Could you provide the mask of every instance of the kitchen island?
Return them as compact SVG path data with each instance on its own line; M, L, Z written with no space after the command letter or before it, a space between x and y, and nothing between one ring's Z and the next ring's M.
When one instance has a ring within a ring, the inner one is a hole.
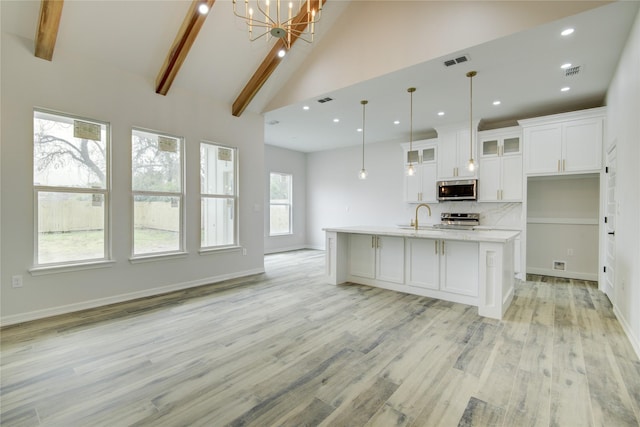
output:
M500 320L513 299L514 287L514 240L520 233L516 231L485 229L479 230L448 230L426 227L416 230L409 228L365 226L326 228L326 281L331 284L356 283L465 304L477 306L479 315Z

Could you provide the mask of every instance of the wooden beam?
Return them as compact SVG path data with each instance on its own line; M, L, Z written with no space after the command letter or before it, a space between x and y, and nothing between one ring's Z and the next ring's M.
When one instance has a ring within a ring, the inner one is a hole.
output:
M281 59L278 55L279 50L286 48L283 39L279 39L265 58L235 101L232 106L232 115L238 117L243 113L246 108L279 64ZM293 25L296 25L300 31L304 31L307 26L305 22L307 18L306 3L300 8L300 11L293 21ZM295 34L291 34L291 47L299 37ZM307 0L312 2L312 6L322 1L323 6L327 0Z
M205 2L209 8L210 13L215 0L192 0L191 5L186 15L166 58L156 78L156 93L163 95L167 94L172 84L199 32L208 14L199 14L198 7Z
M64 2L63 0L41 0L40 12L38 26L36 31L35 44L35 56L46 60L51 61L52 59L57 37L60 20Z

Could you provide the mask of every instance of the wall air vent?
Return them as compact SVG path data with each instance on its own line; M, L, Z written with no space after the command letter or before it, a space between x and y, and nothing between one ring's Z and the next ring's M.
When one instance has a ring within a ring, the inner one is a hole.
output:
M324 98L316 100L320 103L325 103L333 100L333 99L329 97L326 97Z
M468 55L463 55L455 58L444 60L444 65L447 67L466 62L470 59Z
M564 261L558 261L554 260L553 263L553 270L557 270L564 271L566 270L566 262Z
M581 66L577 65L579 66L573 66L568 68L564 70L565 76L566 77L571 77L576 76L580 73L581 69Z

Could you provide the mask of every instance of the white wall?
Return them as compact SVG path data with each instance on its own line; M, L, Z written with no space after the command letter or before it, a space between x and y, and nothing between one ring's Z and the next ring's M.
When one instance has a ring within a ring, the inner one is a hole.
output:
M598 228L600 191L598 174L559 177L529 178L527 189L527 272L530 273L598 281L598 262L599 249ZM565 262L566 271L553 270L554 261Z
M265 145L265 169L264 234L264 253L271 253L306 248L306 235L306 155L303 153L269 145ZM272 172L292 174L293 196L293 231L292 235L276 236L269 237L269 175Z
M174 87L166 97L154 93L153 81L113 68L108 64L77 57L57 48L52 63L33 56L33 41L2 32L1 69L2 110L1 149L1 254L0 290L2 298L0 307L2 324L6 324L84 308L170 289L208 283L223 278L263 271L263 237L264 169L263 118L257 114L245 113L240 119L230 116L231 106ZM112 267L63 273L33 276L28 272L33 262L33 200L32 179L33 107L41 107L110 122L112 127L112 225L113 252L115 263ZM184 136L186 140L186 248L188 255L182 258L134 264L129 263L132 206L130 192L130 134L132 125ZM240 244L248 250L245 257L241 251L199 255L199 143L202 139L239 147L240 177ZM23 275L23 288L11 288L11 275Z
M365 168L368 172L367 180L358 180L357 175L361 167L361 147L355 147L307 154L307 231L309 247L324 249L325 243L323 228L328 227L363 225L373 225L392 226L402 224L406 226L415 215L416 205L403 202L404 180L403 151L400 143L394 142L369 144L365 145ZM522 203L499 203L447 202L445 203L429 203L432 209L432 216L428 218L426 209L420 210L419 223L425 225L439 223L441 212L476 212L481 214L480 224L521 229Z
M636 17L634 25L619 63L618 67L607 94L607 128L605 146L616 144L617 158L616 198L618 202L616 220L616 260L614 294L613 301L617 315L635 347L636 352L640 358L640 169L640 83L640 12Z

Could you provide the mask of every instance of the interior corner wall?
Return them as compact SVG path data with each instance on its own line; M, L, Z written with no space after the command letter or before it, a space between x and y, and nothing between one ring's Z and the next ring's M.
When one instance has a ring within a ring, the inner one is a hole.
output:
M231 117L231 106L175 87L165 97L155 93L152 80L114 68L110 64L72 55L58 47L52 62L36 58L33 53L33 41L2 32L1 44L1 209L0 320L4 325L207 283L263 271L264 125L261 115L246 112L239 118ZM111 197L113 265L109 267L33 276L29 271L34 261L34 205L32 156L34 107L50 109L111 123L112 179ZM186 176L185 221L187 256L133 264L129 261L132 224L131 171L131 129L134 125L185 137ZM239 148L239 223L240 243L246 250L246 256L242 250L199 254L199 144L202 139ZM12 275L22 275L23 288L11 288Z
M640 141L640 121L638 117L640 110L640 11L636 18L607 94L607 126L605 144L605 152L615 143L617 156L616 194L617 210L615 218L616 230L615 240L616 248L616 258L614 288L613 302L616 314L633 344L638 357L640 357L640 223L638 217L640 210Z
M265 144L265 166L264 170L265 174L264 229L264 254L307 248L306 231L306 154L304 153ZM292 235L269 236L269 203L270 197L269 192L270 172L292 174L292 201L293 205L292 218Z

